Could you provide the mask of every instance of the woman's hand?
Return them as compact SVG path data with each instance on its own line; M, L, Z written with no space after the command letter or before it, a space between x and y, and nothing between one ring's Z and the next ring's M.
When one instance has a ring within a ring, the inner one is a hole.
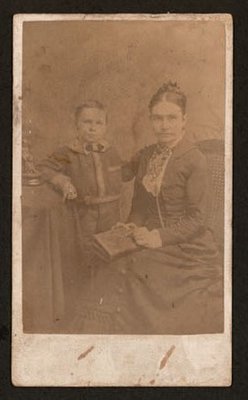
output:
M126 223L118 222L110 229L121 232L126 236L130 236L133 237L133 234L134 230L138 227L135 224L131 223Z
M73 184L68 181L64 184L62 189L63 195L63 200L65 201L66 199L71 200L77 198L77 193L76 189Z
M157 248L162 247L162 241L158 230L154 229L155 230L150 231L145 227L142 227L134 229L133 233L133 237L137 244L148 248Z

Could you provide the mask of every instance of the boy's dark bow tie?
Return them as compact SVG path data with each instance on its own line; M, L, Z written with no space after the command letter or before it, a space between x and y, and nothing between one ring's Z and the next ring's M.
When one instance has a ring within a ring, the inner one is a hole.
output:
M88 154L92 152L102 152L102 153L108 150L110 146L110 144L105 140L100 140L97 142L92 143L84 142L83 143L77 138L75 138L69 145L70 148L74 151L81 153Z
M99 143L88 143L87 145L86 143L84 147L87 152L103 152L107 149L106 148L103 144Z
M85 143L84 145L84 149L85 153L96 152L105 152L108 148L108 143L106 141L102 141L102 142L89 143Z

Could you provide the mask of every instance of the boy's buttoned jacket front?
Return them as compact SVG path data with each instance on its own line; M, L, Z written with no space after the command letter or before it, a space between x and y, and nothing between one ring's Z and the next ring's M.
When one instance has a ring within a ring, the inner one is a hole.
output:
M56 151L50 156L39 164L39 167L45 180L51 183L56 182L55 187L61 191L61 187L56 183L61 181L57 178L67 179L74 185L77 191L77 198L74 200L68 200L67 203L74 204L80 207L80 211L81 215L87 214L90 209L94 209L96 217L99 221L97 231L101 231L109 229L113 224L119 220L119 202L121 187L121 164L119 156L113 147L108 147L104 152L87 152L82 145L80 146L78 142L74 142L70 145L62 147Z

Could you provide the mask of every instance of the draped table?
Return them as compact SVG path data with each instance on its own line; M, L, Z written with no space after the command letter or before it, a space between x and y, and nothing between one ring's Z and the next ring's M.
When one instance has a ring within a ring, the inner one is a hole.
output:
M39 186L23 186L22 199L22 238L23 298L23 324L24 332L52 333L60 330L73 306L73 292L75 297L80 291L80 281L83 269L79 261L81 256L79 247L80 239L77 228L77 215L63 201L61 195L57 193L46 183Z

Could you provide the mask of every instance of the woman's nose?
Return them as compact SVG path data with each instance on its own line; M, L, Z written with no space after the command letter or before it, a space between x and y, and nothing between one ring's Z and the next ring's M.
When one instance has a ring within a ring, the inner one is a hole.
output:
M165 117L162 121L162 128L166 130L168 128L169 128L170 125L167 119Z

